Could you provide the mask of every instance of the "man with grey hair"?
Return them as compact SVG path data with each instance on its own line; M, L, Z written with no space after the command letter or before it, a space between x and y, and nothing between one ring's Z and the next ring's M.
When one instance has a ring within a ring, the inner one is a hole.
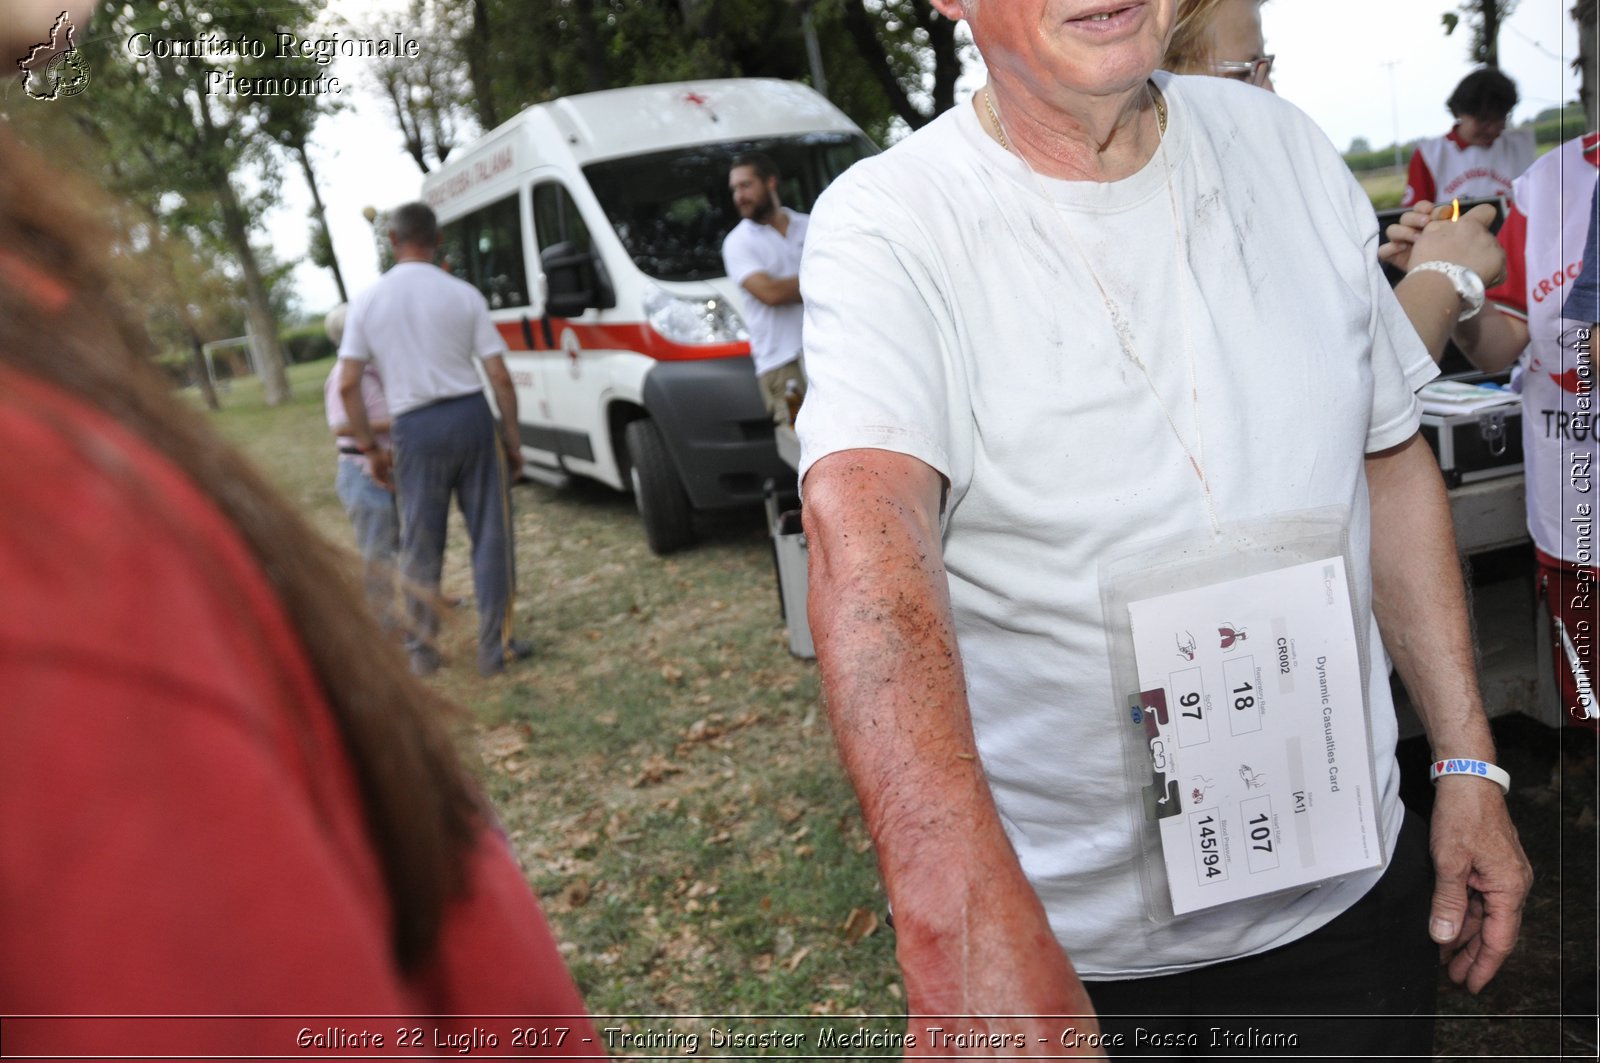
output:
M1247 84L1156 72L1173 29L1175 0L931 0L943 15L968 20L991 80L972 100L841 176L815 205L802 271L809 397L799 417L813 635L834 733L877 849L919 1051L1020 1055L1178 1052L1245 1057L1265 1046L1344 1056L1428 1055L1440 954L1454 979L1481 990L1514 946L1531 874L1508 816L1476 677L1446 493L1419 426L1415 389L1437 372L1379 271L1369 202L1328 140L1292 105ZM1407 815L1398 798L1397 728L1382 651L1394 660L1438 756L1432 824Z
M401 514L401 563L411 624L406 639L414 673L429 675L442 663L437 646L439 590L451 498L455 496L468 527L479 625L476 667L484 677L500 673L508 661L530 656L532 645L512 637L514 553L508 485L521 469L516 396L503 356L507 348L490 319L483 294L433 264L441 240L436 218L428 205L416 201L397 208L390 216L389 236L397 263L375 285L351 302L341 346L339 386L354 447L369 459L373 478L397 491ZM378 443L362 397L363 366L370 361L378 366L392 417L393 454ZM492 388L501 420L498 432L473 359L477 357Z

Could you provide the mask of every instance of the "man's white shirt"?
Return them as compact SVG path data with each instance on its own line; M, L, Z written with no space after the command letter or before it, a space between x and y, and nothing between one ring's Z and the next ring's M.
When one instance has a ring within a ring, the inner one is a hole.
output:
M431 403L484 390L472 358L503 356L508 346L492 324L483 295L471 285L426 262L400 262L351 303L338 357L376 363L391 412L395 417Z
M771 307L744 289L744 282L754 274L763 272L775 279L798 275L810 217L781 207L788 219L787 233L780 233L775 226L744 219L725 237L722 251L726 273L740 288L744 319L750 336L752 356L758 375L794 361L801 354L804 308L800 302Z

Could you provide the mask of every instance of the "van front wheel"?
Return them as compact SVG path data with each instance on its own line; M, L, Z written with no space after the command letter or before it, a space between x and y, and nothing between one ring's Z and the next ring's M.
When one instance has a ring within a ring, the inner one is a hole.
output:
M665 555L690 545L694 539L692 512L687 495L673 466L660 430L652 420L645 418L628 423L625 432L625 442L629 460L631 485L651 551L658 555Z

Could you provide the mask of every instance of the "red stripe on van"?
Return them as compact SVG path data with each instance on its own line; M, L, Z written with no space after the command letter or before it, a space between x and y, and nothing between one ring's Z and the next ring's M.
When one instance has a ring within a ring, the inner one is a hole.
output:
M534 345L529 349L521 321L499 321L496 326L511 351L531 350L560 350L560 336L569 329L575 333L581 347L588 350L629 350L663 361L683 361L748 356L751 350L747 341L719 344L691 345L672 342L644 323L595 325L560 319L550 319L551 332L556 341L554 347L545 345L543 319L528 318L528 326Z

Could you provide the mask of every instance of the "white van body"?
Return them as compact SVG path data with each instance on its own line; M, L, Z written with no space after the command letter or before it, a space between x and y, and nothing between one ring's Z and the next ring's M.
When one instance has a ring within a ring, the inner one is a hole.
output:
M572 96L528 108L425 177L422 195L440 217L445 266L486 294L494 321L511 349L506 361L517 390L524 459L530 470L547 478L588 477L635 494L652 549L662 554L693 541L692 512L759 503L769 481L792 491L794 472L777 457L773 425L758 393L734 285L721 268L721 240L738 220L726 185L732 158L746 151L763 151L778 161L784 205L806 212L823 187L851 163L876 149L843 113L806 86L774 80L736 79L635 87Z

